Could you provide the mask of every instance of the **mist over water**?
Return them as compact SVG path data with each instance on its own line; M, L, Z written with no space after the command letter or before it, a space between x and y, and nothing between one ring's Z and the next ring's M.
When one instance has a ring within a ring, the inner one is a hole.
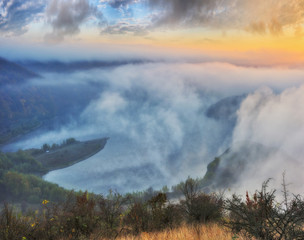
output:
M207 164L236 142L251 141L259 142L268 146L282 149L296 159L303 157L300 147L301 134L292 134L292 141L286 143L284 136L288 136L292 132L296 132L295 128L304 129L303 109L297 104L297 100L286 100L295 97L299 100L303 94L303 81L304 71L300 69L252 68L239 67L225 63L146 63L137 65L128 64L110 69L99 69L57 74L45 74L43 79L32 82L33 86L39 84L70 88L80 84L85 89L93 84L98 92L98 97L90 101L78 118L71 119L65 124L51 131L41 132L14 144L15 148L39 147L44 143L57 143L69 137L83 140L106 137L110 138L104 149L94 156L76 165L49 173L44 178L67 188L93 191L97 193L106 193L110 188L123 192L142 190L149 187L160 188L164 185L172 186L188 176L195 177L203 177L206 171ZM264 180L284 171L288 165L292 170L294 166L286 164L282 167L276 164L276 158L267 159L267 171L263 165L263 160L256 163L265 170L257 174L250 174L251 181L250 185L254 188ZM225 99L225 97L245 96L239 105ZM297 122L291 122L285 113L297 116ZM260 91L266 87L271 91L261 95ZM211 115L206 114L213 105L213 111ZM277 131L282 132L279 139L275 136ZM283 111L278 109L284 105ZM268 166L273 166L274 170Z
M161 169L146 156L144 146L138 146L130 139L119 136L111 138L104 149L94 156L86 160L68 168L51 172L44 177L45 180L52 181L70 189L86 189L99 193L105 193L110 189L116 190L120 192L125 192L131 189L144 189L153 185L158 187L166 181L168 181L165 171L164 173Z

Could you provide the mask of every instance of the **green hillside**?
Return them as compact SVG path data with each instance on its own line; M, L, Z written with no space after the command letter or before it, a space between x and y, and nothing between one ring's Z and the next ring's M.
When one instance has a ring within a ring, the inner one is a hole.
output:
M107 141L107 138L91 140L82 142L77 141L73 138L69 138L61 144L54 144L51 146L45 144L39 149L20 150L13 153L4 153L0 152L0 201L9 201L18 202L23 201L31 203L37 203L44 199L48 199L54 201L60 201L66 198L69 192L55 184L44 181L41 176L52 170L63 168L69 166L86 159L103 149Z

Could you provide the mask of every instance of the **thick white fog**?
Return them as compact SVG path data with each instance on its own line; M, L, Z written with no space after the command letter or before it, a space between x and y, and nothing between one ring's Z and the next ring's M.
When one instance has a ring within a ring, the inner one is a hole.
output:
M59 142L68 137L74 137L81 140L104 137L110 138L104 150L87 160L68 168L46 174L45 179L57 183L67 188L86 189L102 194L111 188L123 192L141 190L151 187L160 188L164 185L174 185L188 176L195 177L203 177L208 163L221 154L229 147L240 142L254 142L278 149L277 155L263 161L257 161L255 171L250 168L240 175L240 182L235 186L242 189L245 185L251 188L259 187L261 182L272 176L279 180L283 171L287 170L287 178L297 186L304 179L299 174L303 169L304 150L302 146L304 138L304 110L302 106L304 95L304 69L258 68L240 67L225 63L148 63L144 64L129 64L107 69L97 69L67 74L44 74L44 78L40 80L35 79L32 84L50 85L70 88L81 83L84 88L90 84L95 84L100 94L98 98L92 100L82 113L78 119L71 119L70 123L50 132L44 132L19 142L14 146L20 148L39 147L44 143ZM221 99L242 95L240 105L223 100L220 105L216 105ZM280 151L294 159L298 164L281 157ZM212 107L213 114L206 114ZM229 114L222 109L231 109ZM245 159L252 162L256 159Z
M270 177L274 179L275 186L278 187L282 178L282 173L286 170L286 177L289 183L290 190L303 193L304 188L303 185L304 177L303 173L304 167L304 150L303 146L304 138L304 110L303 106L304 98L304 85L297 87L291 87L286 89L280 93L275 93L269 88L262 88L249 95L243 102L238 112L238 121L233 134L233 144L249 140L253 142L259 143L274 149L273 153L261 162L257 162L256 166L247 170L241 179L242 187L249 186L252 188L257 185L261 178ZM254 161L254 159L249 159L249 161Z

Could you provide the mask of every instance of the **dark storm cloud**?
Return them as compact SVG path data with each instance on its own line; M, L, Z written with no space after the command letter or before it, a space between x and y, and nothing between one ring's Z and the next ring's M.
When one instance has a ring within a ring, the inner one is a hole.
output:
M154 27L164 26L195 27L207 27L215 29L219 28L234 29L241 29L246 30L255 34L257 33L262 35L269 34L277 36L283 34L284 27L292 27L297 26L303 22L304 10L304 0L257 0L255 1L249 0L166 0L146 0L150 9L157 11L153 19Z
M39 13L43 12L45 7L45 0L2 0L0 3L0 33L2 32L3 35L19 35L25 33L27 30L27 25L32 22L36 18L37 18Z
M129 24L125 22L118 22L103 29L101 33L116 34L134 33L136 35L144 35L153 29L164 26L174 26L191 27L201 25L208 22L212 18L213 18L216 10L220 7L222 0L148 0L111 0L106 2L112 7L124 11L132 12L132 4L140 2L149 9L148 23L144 24Z
M169 25L181 24L182 25L195 25L207 22L209 19L213 18L215 14L215 10L219 9L225 1L219 0L186 0L188 1L180 0L148 0L148 3L151 8L157 8L161 9L161 13L155 18L156 25L168 24Z
M91 5L88 0L68 0L64 1L60 0L52 0L49 4L47 8L46 15L48 23L52 26L53 30L52 33L46 35L46 40L53 40L58 41L63 40L66 35L74 35L80 32L80 25L91 17L96 18L100 21L102 21L103 17L102 13L97 10L97 8Z

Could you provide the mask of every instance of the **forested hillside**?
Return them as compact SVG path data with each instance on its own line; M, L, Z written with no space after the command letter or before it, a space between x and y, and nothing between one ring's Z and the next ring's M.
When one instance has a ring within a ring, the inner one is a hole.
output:
M41 84L32 83L31 81L35 78L41 78L39 75L17 64L1 58L0 63L0 144L7 142L12 139L12 138L32 130L42 125L47 121L55 117L59 117L64 120L67 116L76 115L81 112L88 103L97 96L96 88L92 86L88 86L84 89L81 85L77 87L65 86L63 81L61 86L45 86ZM42 84L44 79L41 79Z

